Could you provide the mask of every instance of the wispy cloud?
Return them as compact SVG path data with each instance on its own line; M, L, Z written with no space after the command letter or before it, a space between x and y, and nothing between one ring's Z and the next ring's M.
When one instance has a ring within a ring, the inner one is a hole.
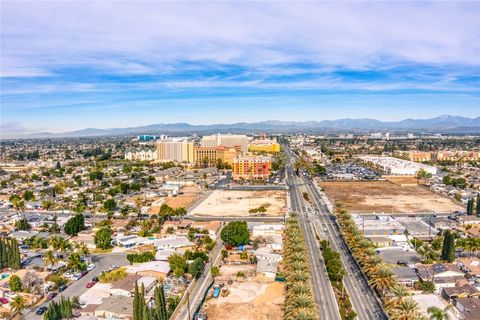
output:
M421 94L468 94L478 98L480 82L480 2L342 1L297 1L248 2L150 1L2 1L0 38L2 42L0 73L3 116L13 121L19 114L14 111L55 106L68 119L70 107L82 105L101 108L104 101L136 100L140 104L151 99L171 99L176 93L180 99L203 97L228 96L232 97L287 94L295 101L296 96L314 92L320 94L335 91L348 96L351 92L380 93L400 94L405 91Z

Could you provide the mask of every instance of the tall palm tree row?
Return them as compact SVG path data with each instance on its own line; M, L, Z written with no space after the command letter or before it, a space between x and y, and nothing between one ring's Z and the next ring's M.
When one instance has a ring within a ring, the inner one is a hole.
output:
M404 287L398 284L394 277L390 267L383 263L381 258L376 252L373 244L365 238L356 225L348 211L341 208L341 206L337 206L335 211L342 235L353 256L360 266L363 272L369 280L369 284L377 293L383 301L383 306L390 319L395 320L419 320L424 318L419 311L418 305L415 301L408 297L408 294Z
M317 309L314 303L312 292L312 284L310 274L310 268L307 251L304 238L296 216L292 215L293 217L287 220L286 224L284 246L284 255L286 287L284 310L284 319L289 320L309 320L318 319Z

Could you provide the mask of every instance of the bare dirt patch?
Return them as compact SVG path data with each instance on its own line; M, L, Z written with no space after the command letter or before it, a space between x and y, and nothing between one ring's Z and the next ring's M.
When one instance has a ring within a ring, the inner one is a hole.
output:
M241 320L253 320L282 319L283 315L281 308L284 300L284 284L276 282L270 283L262 283L252 281L248 282L236 282L226 287L230 292L226 297L213 298L207 302L205 309L210 320L238 319Z
M166 204L175 209L176 208L182 207L187 209L189 207L195 202L199 199L199 195L200 193L199 189L195 186L187 186L182 188L179 192L183 193L176 196L175 197L171 196L166 199Z
M259 191L237 191L229 190L225 191L221 190L215 190L191 212L192 215L207 216L255 216L259 214L255 213L249 213L249 210L263 206L266 208L265 216L276 216L283 215L286 209L286 191L277 190Z
M390 181L373 181L371 182L322 182L320 184L328 198L333 202L340 202L349 210L353 212L368 213L372 212L399 213L440 212L462 210L462 208L451 200L447 198L425 189L417 185L402 185L394 183Z

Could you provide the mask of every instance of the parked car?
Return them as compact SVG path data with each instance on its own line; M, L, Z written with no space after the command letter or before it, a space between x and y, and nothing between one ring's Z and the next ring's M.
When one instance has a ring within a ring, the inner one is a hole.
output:
M110 271L115 270L119 268L120 267L116 265L112 265L109 269Z
M68 286L64 284L60 286L58 290L59 292L63 292L67 287Z
M49 293L47 297L48 302L49 301L53 299L57 296L57 293L53 292L51 293Z
M95 268L95 264L91 263L93 264L89 264L87 267L87 270L90 271L94 269Z
M82 271L81 275L82 273L82 277L86 275L87 273L88 275L88 270L83 270L85 271Z
M48 308L46 306L42 306L38 308L37 307L35 314L37 315L41 315L46 312Z
M86 287L89 288L93 287L96 283L95 281L91 281L87 283Z
M9 300L7 298L3 297L0 298L0 303L3 304L8 304L9 302Z
M74 275L73 278L75 280L80 280L82 278L83 274L82 273L78 273Z
M92 281L97 282L99 281L99 278L96 276L92 278Z
M15 297L19 295L15 292L9 291L4 291L4 297L11 299L15 298Z

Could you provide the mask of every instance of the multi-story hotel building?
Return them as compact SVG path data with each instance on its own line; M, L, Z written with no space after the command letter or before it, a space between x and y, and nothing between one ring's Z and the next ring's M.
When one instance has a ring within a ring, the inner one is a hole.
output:
M213 147L194 146L194 161L196 166L215 166L219 158L224 164L232 165L235 158L241 155L240 146L234 147L217 146Z
M274 140L265 139L263 140L255 140L251 142L249 146L249 150L253 152L261 152L272 153L276 153L280 152L280 144L279 144Z
M239 157L234 159L233 164L233 178L237 180L240 179L265 179L269 177L271 166L271 157L259 156L255 157L250 155L249 157Z
M217 135L204 136L201 140L201 147L214 147L219 146L230 147L234 147L239 146L241 151L245 154L248 150L248 139L246 135L222 134L215 134Z
M125 154L125 158L126 160L135 161L135 160L140 161L153 161L157 159L157 154L156 150L152 149L142 149L140 150L128 150Z
M161 141L157 143L157 160L163 162L172 161L186 163L194 163L194 143L190 141L186 140L184 141Z

